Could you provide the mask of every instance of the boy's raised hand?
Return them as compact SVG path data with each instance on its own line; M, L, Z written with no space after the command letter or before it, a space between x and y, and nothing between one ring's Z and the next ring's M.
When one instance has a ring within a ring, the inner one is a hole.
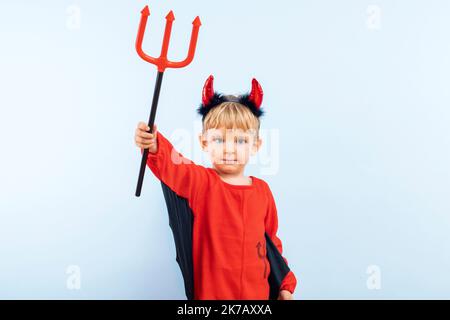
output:
M150 128L149 127L145 122L139 122L136 129L135 134L135 143L139 148L144 149L149 149L150 154L151 153L156 153L157 151L157 128L156 124L154 124L153 129L153 133L149 133Z

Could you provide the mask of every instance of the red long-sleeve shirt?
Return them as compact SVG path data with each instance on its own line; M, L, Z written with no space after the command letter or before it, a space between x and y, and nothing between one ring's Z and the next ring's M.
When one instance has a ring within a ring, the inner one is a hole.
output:
M269 287L268 278L270 267L266 254L265 231L282 254L282 243L276 234L278 226L277 210L273 196L267 183L261 179L251 176L252 185L235 185L224 182L215 170L196 164L179 153L165 137L158 130L157 137L158 152L148 155L147 164L155 176L181 197L186 198L194 214L192 247L193 251L194 299L245 299L266 300L269 296ZM297 281L291 270L283 280L280 290L288 290L293 294Z

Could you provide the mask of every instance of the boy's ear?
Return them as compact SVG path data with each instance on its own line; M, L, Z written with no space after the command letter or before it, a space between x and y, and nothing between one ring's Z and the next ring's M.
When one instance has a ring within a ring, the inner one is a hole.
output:
M258 138L254 143L251 149L251 154L252 156L256 154L259 150L261 146L263 141L262 140L261 138Z
M208 151L206 150L207 146L207 140L205 139L204 138L202 133L200 133L198 137L199 138L199 142L202 150L204 151Z

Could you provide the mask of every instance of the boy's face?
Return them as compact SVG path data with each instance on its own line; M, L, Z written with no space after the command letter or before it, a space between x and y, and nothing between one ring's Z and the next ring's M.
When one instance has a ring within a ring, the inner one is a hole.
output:
M263 140L256 138L255 131L250 130L246 131L241 129L228 129L222 128L220 129L208 129L204 134L199 136L202 149L208 153L214 167L221 172L232 174L242 172L250 157L252 155L256 154Z

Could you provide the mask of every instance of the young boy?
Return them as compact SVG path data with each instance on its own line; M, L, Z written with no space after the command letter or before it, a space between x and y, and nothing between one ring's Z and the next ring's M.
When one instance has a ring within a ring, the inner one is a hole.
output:
M194 299L244 299L267 300L269 296L269 286L268 279L270 268L266 255L265 232L282 254L282 243L276 234L278 226L277 210L273 196L268 185L264 180L252 176L244 177L244 170L250 156L256 154L262 143L259 133L260 123L259 118L264 112L260 109L263 93L261 87L257 81L253 79L251 94L238 97L221 95L214 92L212 75L204 85L202 103L198 110L202 117L203 129L199 139L202 150L208 153L212 164L212 169L194 163L175 150L170 142L158 130L155 124L152 135L146 123L140 122L137 127L135 135L135 143L141 150L149 148L147 164L156 177L167 185L177 194L187 200L194 214L192 237L194 276ZM281 283L278 300L291 300L297 283L294 274L290 270Z

